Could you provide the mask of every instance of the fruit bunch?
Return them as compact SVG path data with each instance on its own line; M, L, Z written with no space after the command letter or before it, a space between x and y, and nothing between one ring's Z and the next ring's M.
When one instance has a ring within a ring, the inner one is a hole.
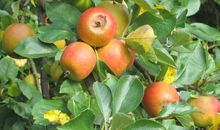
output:
M61 57L60 63L63 69L70 72L70 78L74 80L79 81L85 79L93 70L96 64L97 60L103 61L116 76L120 76L126 69L128 67L132 65L134 60L134 52L131 51L121 39L129 24L130 20L128 9L122 4L115 4L110 1L103 1L96 7L92 7L84 11L80 16L77 26L77 31L81 41L77 41L70 44L66 47Z

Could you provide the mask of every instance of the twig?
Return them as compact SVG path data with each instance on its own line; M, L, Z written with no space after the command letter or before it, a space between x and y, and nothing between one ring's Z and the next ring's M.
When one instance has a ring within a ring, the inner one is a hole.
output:
M48 79L47 74L44 70L44 69L43 65L47 62L47 58L42 58L41 65L41 85L42 93L43 97L49 99L50 98L49 87Z
M142 64L135 59L134 64L135 67L143 74L145 78L147 78L149 83L152 83L152 80L149 73Z
M34 61L32 60L34 59L28 58L29 62L30 63L33 74L36 85L36 88L41 92L40 78L37 72L36 66Z

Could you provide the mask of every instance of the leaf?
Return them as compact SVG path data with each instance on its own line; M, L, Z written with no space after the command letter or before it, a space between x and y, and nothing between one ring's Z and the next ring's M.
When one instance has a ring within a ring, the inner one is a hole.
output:
M135 122L134 119L133 119L129 116L125 114L121 113L118 113L114 115L112 121L111 125L113 126L111 126L112 130L121 130L125 128L129 125Z
M96 99L98 105L103 115L105 122L107 122L111 114L111 104L112 98L110 89L105 85L101 83L97 82L96 81L93 85L93 89Z
M65 25L55 24L51 24L49 25L40 27L39 29L39 33L38 36L40 40L46 43L53 43L59 40L68 39L66 40L71 40L73 36L76 36L76 33L72 31L71 30L68 26L66 28Z
M77 116L81 114L81 112L82 112L89 108L90 106L90 102L91 98L90 95L84 92L79 92L72 95L74 96L70 97L72 98L68 100L67 106L70 112L75 116Z
M129 29L130 31L134 30L143 25L149 24L147 25L149 25L153 28L154 32L157 37L158 38L167 37L165 36L169 35L174 28L176 24L176 20L175 15L174 15L169 12L165 10L159 10L160 14L161 15L156 15L152 13L148 12L146 12L139 16L133 23L130 27Z
M84 111L81 115L80 115L74 119L65 124L65 125L57 127L58 130L93 130L93 125L94 117L93 113L89 110Z
M154 32L151 26L147 25L144 25L138 28L134 31L129 34L125 40L127 45L135 51L135 52L140 53L144 53L148 51L150 50L148 49L150 49L154 39L156 36L155 37Z
M61 84L59 93L65 93L71 96L79 92L83 92L83 90L81 84L79 82L75 82L70 80L66 80Z
M74 7L70 5L63 2L52 2L54 3L47 4L46 7L46 13L50 20L54 23L62 23L63 25L67 25L72 28L76 28L76 26L78 19L80 15L80 11Z
M178 64L177 71L177 77L175 82L173 83L178 84L182 84L187 85L192 84L201 78L202 75L206 68L206 62L205 53L204 49L201 44L200 41L195 41L193 47L194 45L193 52L191 53L182 53L178 55L177 64Z
M193 23L189 25L188 23L186 26L187 31L188 31L193 34L199 38L203 39L204 40L210 41L211 42L220 40L220 31L214 28L202 23Z
M108 72L106 79L102 82L109 87L111 91L112 97L113 95L114 94L116 89L116 85L118 81L118 78L115 76L109 73Z
M124 130L166 130L164 126L158 122L151 120L139 120L134 123L125 128Z
M176 64L174 60L167 50L163 47L159 41L160 40L155 40L153 46L154 51L157 58L157 61L163 64L168 65L171 67L176 68Z
M32 110L33 120L34 118L34 123L37 124L45 126L49 124L50 124L48 120L46 119L44 119L44 115L47 111L52 110L58 110L66 112L65 111L65 103L61 100L48 100L42 99L41 101L36 103L33 108Z
M186 9L187 7L188 13L187 11L187 16L191 16L195 14L199 11L200 7L200 3L201 5L200 0L188 0L188 3Z
M192 115L187 114L186 115L182 115L176 116L176 118L182 125L183 126L186 128L190 128L194 126L194 122L191 116Z
M26 104L22 102L18 102L11 98L7 98L2 102L6 103L8 108L12 109L15 113L23 118L28 119L31 117L31 109L30 105Z
M117 87L113 96L112 106L113 112L113 114L115 114L119 112L126 113L130 112L136 109L140 103L141 103L144 92L143 86L139 80L134 76L122 76L119 80L117 84Z
M186 8L185 10L181 12L181 14L177 17L176 26L179 27L185 27L185 22L187 17L187 13L188 11Z
M41 43L36 37L31 37L27 39L22 41L17 47L16 46L15 53L17 53L19 55L29 58L35 58L46 57L50 57L55 56L55 55L58 51L58 49L53 45L49 45Z
M18 73L18 68L13 60L7 57L5 57L1 59L0 62L0 67L1 65L0 70L0 80L1 82L5 81L3 82L10 80L14 80L16 77Z
M192 43L192 39L189 33L186 32L182 30L176 30L176 32L175 30L171 36L171 42L172 42L174 46L184 45L187 44Z

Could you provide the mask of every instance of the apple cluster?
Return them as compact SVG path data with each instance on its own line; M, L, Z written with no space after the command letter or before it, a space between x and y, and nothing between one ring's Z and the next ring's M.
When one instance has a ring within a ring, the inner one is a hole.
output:
M158 116L163 107L168 104L171 103L179 102L180 98L178 93L175 87L169 84L159 81L161 82L155 82L146 87L143 100L142 102L143 106L146 111L151 117L155 117ZM213 96L207 95L205 96L200 96L193 98L188 99L188 104L198 109L198 111L193 112L192 111L191 116L196 126L203 127L212 125L217 117L218 112L220 112L220 104L217 98Z
M124 32L125 32L130 21L130 18L128 10L124 5L118 3L116 4L110 1L103 1L96 7L92 7L85 10L80 16L77 25L77 32L81 40L70 44L66 47L61 57L60 63L63 69L70 72L70 77L72 80L79 81L85 79L93 70L95 66L98 59L104 62L109 68L116 76L120 76L126 69L128 67L132 65L134 60L134 52L127 47L125 43L121 40L119 38L123 36Z

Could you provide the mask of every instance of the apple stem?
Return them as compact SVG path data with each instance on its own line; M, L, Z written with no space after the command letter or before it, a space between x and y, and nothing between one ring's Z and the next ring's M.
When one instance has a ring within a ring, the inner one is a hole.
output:
M150 75L148 71L149 70L146 70L144 66L139 62L135 59L134 64L135 67L143 74L146 79L148 79L148 82L151 83L152 83L152 80Z

